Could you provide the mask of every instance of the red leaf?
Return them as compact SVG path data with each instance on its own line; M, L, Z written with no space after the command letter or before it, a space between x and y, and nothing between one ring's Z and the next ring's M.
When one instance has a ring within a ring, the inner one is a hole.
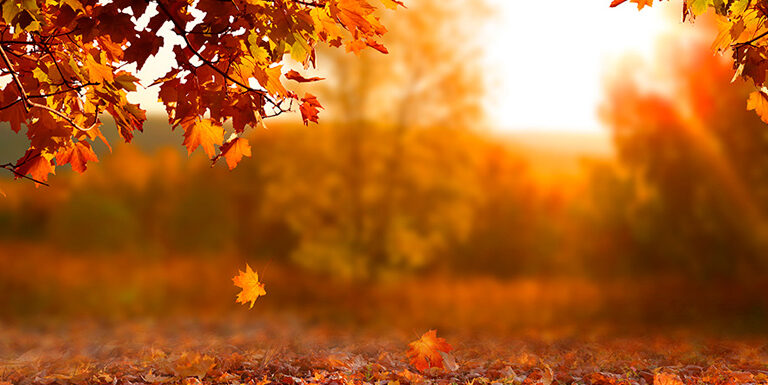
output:
M78 141L70 147L64 148L59 151L56 156L56 161L58 165L71 164L73 170L79 173L83 173L87 168L86 163L89 161L98 162L98 159L88 142L82 141Z
M370 40L365 43L370 47L373 48L380 52L384 54L388 54L389 53L387 49L383 44L376 42L372 40Z
M55 174L55 170L51 160L45 158L42 153L34 149L30 149L16 162L17 166L15 170L17 174L16 179L20 178L20 175L27 175L33 179L44 183L48 178L48 174Z
M319 110L323 108L318 101L316 97L308 93L306 93L304 98L301 99L302 103L300 106L300 110L305 126L311 121L317 123Z
M312 82L322 80L326 79L325 78L317 77L306 78L304 77L296 71L295 70L291 70L285 74L285 78L292 80L302 83L307 82Z

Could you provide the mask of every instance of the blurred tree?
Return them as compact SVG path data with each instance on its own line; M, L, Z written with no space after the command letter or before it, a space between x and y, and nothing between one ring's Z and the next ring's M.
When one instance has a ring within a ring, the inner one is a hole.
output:
M329 60L332 75L320 94L334 114L335 127L325 127L322 137L315 137L305 164L283 163L314 170L283 170L275 174L283 183L274 190L289 205L303 208L288 221L299 237L299 247L293 255L299 263L317 269L339 272L346 276L375 278L391 270L401 271L424 266L434 257L436 248L444 247L448 234L465 233L468 223L459 224L455 221L468 221L471 189L466 178L455 174L471 172L463 163L472 144L457 143L468 138L460 130L482 126L482 107L483 79L477 69L477 42L470 27L484 16L481 5L463 0L440 1L421 0L410 5L395 17L383 21L392 28L385 42L391 53L385 57L374 57L374 52L364 52L353 60L332 50L320 50L319 61ZM429 210L441 211L441 216L429 214ZM459 46L453 43L457 38L465 43Z
M755 277L767 267L768 236L768 137L759 118L744 108L743 101L749 90L743 82L731 83L732 73L728 62L719 56L713 56L706 46L668 47L676 60L659 59L664 68L654 75L659 82L670 87L660 90L649 89L649 83L636 80L642 75L638 69L622 68L608 84L608 97L601 114L612 129L620 162L627 172L626 177L606 177L606 169L600 172L612 186L610 192L595 190L598 206L594 211L602 224L613 223L613 253L626 256L628 269L635 272L682 272L693 277ZM633 193L627 194L628 185Z

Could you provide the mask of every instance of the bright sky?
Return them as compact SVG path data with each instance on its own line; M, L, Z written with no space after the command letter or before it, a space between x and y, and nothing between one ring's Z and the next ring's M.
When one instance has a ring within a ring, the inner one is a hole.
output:
M680 16L681 6L679 1L658 3L652 8L647 7L638 13L636 5L628 2L616 8L609 8L610 0L553 0L541 1L519 0L489 0L498 11L496 20L486 28L489 33L487 58L490 71L492 89L488 106L491 123L494 127L506 131L547 131L600 132L604 130L597 117L597 108L601 101L603 72L629 51L650 59L655 51L655 43L661 36L685 29L695 29L695 25L677 23L672 15Z
M696 33L696 25L679 23L681 1L662 2L638 12L636 5L628 2L616 8L609 8L610 0L488 0L493 10L492 20L484 26L487 65L490 93L487 106L490 123L493 128L505 131L545 132L562 131L593 133L606 131L596 115L602 97L604 72L629 53L651 61L658 41L661 37L688 35ZM150 60L140 73L144 83L150 84L152 79L164 75L173 59L170 49L163 49L155 60ZM130 99L155 112L163 111L163 107L157 101L157 86L132 95ZM173 36L174 42L180 42L179 38ZM174 34L160 33L167 37Z

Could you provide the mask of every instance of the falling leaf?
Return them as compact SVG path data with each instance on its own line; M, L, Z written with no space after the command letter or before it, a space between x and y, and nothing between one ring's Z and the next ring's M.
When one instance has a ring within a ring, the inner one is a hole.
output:
M246 263L246 272L239 271L239 275L232 278L234 285L241 288L242 290L237 296L236 302L243 304L250 302L250 308L252 308L257 298L266 294L264 287L264 284L259 282L258 273L252 270L250 266Z
M430 368L439 368L446 369L441 353L448 353L453 349L451 345L447 343L445 339L436 336L436 330L430 330L423 334L420 339L414 341L409 344L409 349L406 353L409 359L409 363L414 366L417 370L424 372Z

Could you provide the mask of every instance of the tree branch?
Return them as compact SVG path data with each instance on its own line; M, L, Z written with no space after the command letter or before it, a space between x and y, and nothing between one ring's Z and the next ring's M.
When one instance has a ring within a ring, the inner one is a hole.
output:
M28 161L40 156L39 153L31 157L26 157L22 161L15 164L10 163L0 164L0 168L6 169L11 172L18 177L30 180L34 182L45 186L50 187L48 183L38 180L27 175L22 174L16 170L19 166L20 167Z
M278 106L279 104L270 98L268 93L266 91L255 89L233 78L226 72L217 67L215 64L203 56L199 51L194 48L189 39L185 30L160 0L157 0L158 7L173 24L176 32L184 41L188 49L199 59L206 65L222 76L227 80L251 92L261 94L265 99L267 101L274 106Z
M736 47L740 47L746 45L750 45L750 46L756 41L766 36L768 36L768 31L763 32L763 33L748 41L739 43L734 43L733 46Z
M95 127L96 122L87 129L80 126L70 117L59 111L42 104L37 103L30 101L19 78L1 43L0 46L0 54L12 77L17 87L26 112L29 113L32 107L40 108L48 111L60 117L66 121L71 125L81 131L88 131Z

